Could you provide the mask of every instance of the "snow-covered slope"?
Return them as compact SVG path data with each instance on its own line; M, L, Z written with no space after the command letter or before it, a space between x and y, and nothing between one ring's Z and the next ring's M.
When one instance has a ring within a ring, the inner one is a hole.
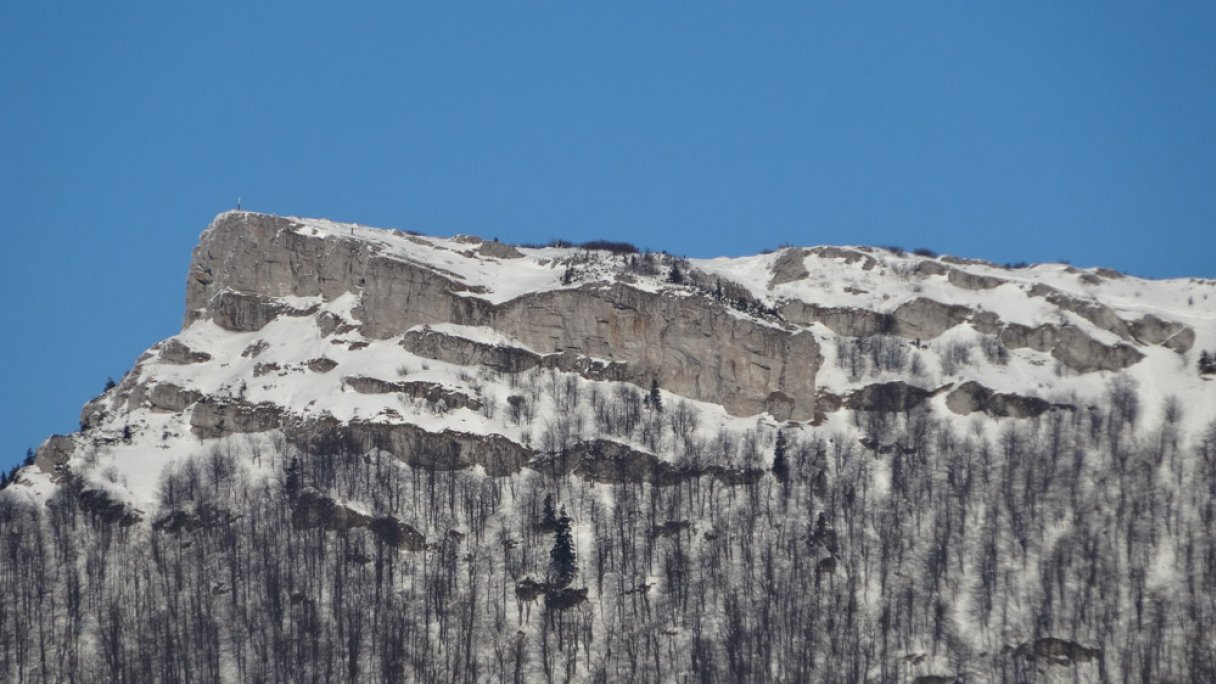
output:
M442 520L351 486L317 487L310 500L287 484L296 521L378 517L409 520L428 541L454 523L462 536L494 530L509 542L515 520L536 514L514 483L558 477L571 508L579 557L595 558L606 532L596 512L620 507L621 486L666 488L713 480L730 492L731 503L709 517L763 514L769 525L805 529L811 545L803 547L818 587L824 571L842 579L873 629L894 589L921 581L924 548L908 542L917 564L894 578L871 576L866 544L907 523L847 517L854 507L906 517L910 478L925 477L923 496L958 487L952 458L961 458L988 478L1016 477L1017 463L1051 450L1054 469L1063 439L1088 460L1069 475L1074 499L1028 540L1016 526L999 538L1022 542L1021 570L999 582L1009 597L1032 591L1048 571L1035 565L1085 530L1110 513L1104 488L1129 444L1171 443L1170 453L1187 454L1205 444L1216 413L1216 376L1200 373L1199 355L1216 347L1216 281L1196 279L1157 281L1054 263L1012 268L971 260L866 247L807 247L737 258L693 259L638 252L624 245L517 247L467 236L444 238L325 221L229 211L205 230L191 265L183 330L144 353L123 380L83 408L80 432L48 439L0 497L39 508L70 495L100 518L154 535L182 515L181 477L224 455L250 487L283 488L300 459L345 454L412 473L455 473L509 489L484 531L454 512ZM1083 663L1126 671L1136 668L1077 646L1105 637L1085 627L1020 630L1035 614L1014 608L998 630L973 588L947 600L932 590L955 641L945 651L919 627L908 627L899 665L871 653L852 672L879 679L947 672L1003 677L999 658L1066 662L1061 677L1102 678ZM962 513L957 582L990 585L975 536L1001 516ZM1190 456L1160 468L1158 489L1171 501L1192 497L1175 524L1188 524L1208 502L1194 498L1182 479L1206 471ZM806 489L804 507L775 514L774 453L788 445ZM1139 579L1165 591L1185 568L1177 541L1154 545L1156 557ZM679 518L652 538L690 534L684 554L709 550L721 527ZM655 558L628 581L675 590ZM771 499L736 499L735 488L759 484ZM600 604L621 592L600 586L581 598ZM688 645L690 625L680 623L668 636ZM925 502L931 521L953 508ZM534 629L502 617L506 631ZM326 514L310 512L316 500L330 501Z

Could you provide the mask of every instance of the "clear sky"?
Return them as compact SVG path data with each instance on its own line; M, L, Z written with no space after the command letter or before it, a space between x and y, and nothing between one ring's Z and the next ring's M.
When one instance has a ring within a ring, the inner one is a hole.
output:
M751 253L781 244L895 244L1002 261L1068 260L1157 277L1216 276L1216 2L1196 2L468 3L346 2L48 2L0 2L0 235L6 389L0 393L0 467L13 464L50 433L74 430L81 405L181 323L186 266L199 231L242 196L244 208L449 234L467 232L508 241L611 238L692 256Z

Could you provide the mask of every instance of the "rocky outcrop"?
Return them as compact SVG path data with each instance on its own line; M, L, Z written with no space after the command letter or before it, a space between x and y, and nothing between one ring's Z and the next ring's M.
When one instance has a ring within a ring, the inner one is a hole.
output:
M1191 328L1175 321L1166 321L1149 313L1136 320L1124 320L1111 308L1096 301L1070 296L1054 288L1041 284L1036 284L1029 291L1029 295L1041 297L1060 308L1078 315L1100 328L1116 335L1125 340L1142 344L1161 345L1183 355L1194 345L1195 333Z
M914 386L900 381L889 382L869 385L849 393L844 399L844 405L848 408L855 410L883 412L901 412L913 409L922 404L933 395L933 391Z
M1031 660L1042 660L1061 665L1071 665L1077 663L1087 663L1101 658L1101 649L1086 647L1076 642L1050 637L1038 639L1032 642L1024 643L1013 650L1013 656Z
M860 263L863 271L872 271L878 264L876 259L858 250L831 246L820 246L805 250L807 254L825 259L841 259L847 264L855 264Z
M889 334L894 328L894 319L890 314L852 307L828 307L805 302L800 300L786 300L779 305L779 312L784 319L792 323L805 326L820 323L838 335L861 337L882 334Z
M999 341L1010 349L1029 348L1050 354L1068 368L1081 373L1105 370L1112 371L1121 370L1143 359L1143 354L1128 344L1106 345L1095 340L1073 326L1057 326L1046 324L1033 328L1013 323L1002 326L998 334Z
M251 404L237 401L229 401L207 398L195 405L190 417L191 431L202 439L217 438L236 433L252 433L268 431L279 427L283 424L284 412L282 408L270 403Z
M177 413L182 411L202 398L202 394L198 391L186 389L171 383L157 383L146 393L146 397L154 410Z
M257 330L276 315L301 315L274 298L289 296L333 298L349 290L361 297L354 311L364 335L380 340L429 322L490 326L542 352L568 352L627 365L633 381L647 384L656 376L671 392L724 405L734 415L751 415L765 411L771 391L781 391L795 401L779 419L808 419L813 415L814 379L821 359L813 335L791 331L740 315L708 297L673 296L640 290L621 283L535 293L496 305L472 295L476 291L453 274L399 257L380 254L372 241L316 238L287 219L234 212L222 216L206 233L196 251L187 288L188 323L208 314L227 330Z
M464 366L484 366L504 373L519 373L535 367L540 363L541 355L523 348L503 345L494 345L425 328L406 332L401 341L401 346L415 355Z
M220 327L233 332L253 332L261 329L277 317L281 315L297 317L311 315L317 311L317 306L301 309L296 308L272 298L256 294L227 291L219 293L211 299L208 306L212 314L212 320Z
M950 269L947 275L948 281L952 284L963 289L974 290L985 290L995 288L1007 282L1000 278L971 273L960 269Z
M447 388L438 383L421 381L387 381L365 376L349 376L342 379L343 385L359 393L370 394L400 393L412 398L424 400L436 404L441 404L447 409L467 408L473 410L479 410L483 404L477 399L457 390Z
M927 260L918 263L914 270L918 274L924 276L945 276L949 282L959 288L971 290L983 290L992 289L1006 283L1003 279L991 276L982 275L945 265L937 261ZM950 261L951 257L943 257L942 261Z
M337 502L331 498L312 489L305 489L296 496L292 503L292 524L297 529L322 528L334 531L344 531L354 527L367 527L370 521L369 517Z
M394 549L413 551L421 551L427 548L425 537L416 529L392 516L371 517L337 502L330 497L311 489L305 489L297 494L292 501L292 524L297 529L321 528L332 531L342 532L355 528L365 528L383 544Z
M108 492L100 489L82 488L79 482L72 488L82 511L98 522L106 524L116 524L123 527L128 527L142 520L142 516L127 503L116 498Z
M807 254L805 250L796 248L781 249L781 254L773 263L771 267L772 275L768 284L769 288L806 278L809 274L805 265L805 261Z
M179 365L183 365L206 362L213 358L208 353L193 350L181 342L175 339L170 339L161 346L159 351L160 357L164 362Z
M944 304L924 297L917 297L898 306L891 314L894 320L894 325L891 333L902 337L916 339L931 339L939 336L948 330L967 321L973 312L965 306Z
M887 314L854 307L825 307L796 300L790 300L782 303L779 309L782 316L791 322L802 325L821 323L837 334L855 337L889 334L912 339L931 339L970 319L974 312L967 307L944 304L928 298L918 297L905 302Z
M43 472L49 474L55 472L57 467L66 465L74 453L76 444L73 436L61 435L54 435L45 441L36 452L34 464Z
M494 241L483 241L477 249L478 254L484 256L503 259L516 259L524 256L520 251L513 246L493 240Z
M764 476L765 471L758 468L735 468L713 465L702 467L681 467L662 460L654 455L611 440L596 439L578 443L559 453L545 455L534 460L529 466L551 477L574 475L595 482L610 484L647 483L659 486L671 486L686 480L707 476L713 477L723 484L730 486L754 484Z
M431 470L459 470L481 465L488 475L499 477L518 473L535 456L533 451L500 435L483 435L447 430L432 433L416 425L353 421L347 425L311 423L288 426L287 438L300 449L321 454L345 450L355 453L364 453L374 448L384 451L413 467Z
M338 363L335 361L326 357L320 357L306 361L305 366L311 371L317 373L327 373L337 367Z
M1056 342L1051 351L1052 356L1068 367L1080 373L1099 371L1119 371L1140 361L1145 355L1128 344L1106 345L1093 339L1075 327L1069 326L1062 326L1056 329Z
M994 416L1019 418L1036 417L1053 408L1061 407L1040 398L1024 396L1008 393L997 393L973 380L962 384L947 395L946 404L949 409L958 415L969 415L975 412L983 412Z
M1164 346L1180 354L1184 354L1192 348L1196 338L1194 330L1183 324L1173 321L1166 321L1155 316L1148 314L1137 320L1130 322L1131 335L1139 342L1143 344L1151 344Z
M624 364L630 371L625 379L643 385L658 377L664 388L686 397L722 404L733 415L753 415L766 410L766 400L772 391L782 391L796 400L787 415L774 416L779 419L808 420L813 414L814 381L821 360L815 338L808 332L793 333L739 315L708 298L699 296L674 297L641 291L620 283L604 287L597 286L539 293L504 303L483 323L514 337L533 349L567 351Z

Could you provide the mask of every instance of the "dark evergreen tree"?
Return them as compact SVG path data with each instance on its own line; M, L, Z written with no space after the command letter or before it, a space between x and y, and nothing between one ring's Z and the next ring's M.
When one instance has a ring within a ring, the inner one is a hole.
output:
M651 386L644 402L647 407L656 411L662 411L662 402L659 384L657 378L652 378Z
M788 482L789 476L789 466L787 456L787 442L783 431L778 430L775 444L772 470L778 481L784 484Z
M292 458L286 470L286 475L284 483L284 490L289 499L295 499L298 495L302 487L302 481L301 466L298 458Z
M678 284L683 284L683 276L678 267L678 265L673 263L669 271L667 279L669 283Z
M563 507L559 516L556 521L554 544L550 553L550 574L549 583L552 588L566 587L578 573L576 565L576 553L571 532L571 520Z
M558 520L553 500L552 494L546 494L542 508L542 517L538 528L545 531L555 531L558 527Z

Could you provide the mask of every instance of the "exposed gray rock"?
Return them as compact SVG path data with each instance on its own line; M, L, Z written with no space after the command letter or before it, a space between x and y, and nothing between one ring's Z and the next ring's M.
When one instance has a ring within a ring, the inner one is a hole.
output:
M161 359L167 363L182 365L207 362L212 358L210 354L192 349L176 339L170 339L161 346L159 351Z
M128 527L140 521L142 517L130 504L114 498L111 494L103 490L95 489L82 489L78 482L75 486L75 494L82 510L96 521L107 524L116 524L123 527Z
M50 474L54 472L58 466L66 465L74 453L76 444L73 436L63 435L54 435L49 438L40 446L35 455L35 464L42 472Z
M1132 339L1132 335L1127 322L1121 318L1110 308L1096 301L1082 299L1067 295L1054 288L1040 283L1030 287L1029 296L1042 297L1055 306L1078 315L1102 329L1113 333L1126 340Z
M871 256L857 250L845 248L829 246L821 246L808 249L806 252L811 255L826 259L842 259L848 264L861 263L862 270L869 271L874 269L877 265L877 261Z
M431 432L414 425L382 423L356 420L346 425L322 422L289 425L287 432L288 439L299 448L314 453L329 453L342 450L360 454L377 447L413 467L435 470L461 470L480 464L490 476L506 476L520 471L534 456L534 451L499 435L480 435L449 430Z
M1141 318L1130 323L1131 333L1137 341L1146 344L1162 345L1180 354L1185 354L1193 347L1195 340L1195 331L1189 327L1175 321L1166 321L1148 313Z
M153 409L163 411L176 413L182 411L202 398L202 394L198 391L186 389L170 383L157 383L147 392L146 396Z
M884 314L865 309L850 307L826 307L798 300L787 300L780 304L779 311L783 318L798 325L808 326L814 323L820 323L839 335L858 337L889 333L894 327L894 318L889 314Z
M1063 665L1069 665L1077 663L1086 663L1101 658L1101 649L1087 647L1075 642L1052 637L1047 637L1019 645L1013 652L1014 657L1019 657L1031 660L1046 660L1053 663Z
M1110 371L1122 370L1140 361L1144 355L1133 347L1127 344L1105 345L1091 338L1075 327L1063 326L1056 330L1057 342L1051 353L1057 359L1070 368L1083 373L1103 370Z
M939 262L934 260L926 260L918 263L914 270L918 274L924 276L948 276L954 269Z
M849 307L825 307L796 300L784 301L780 307L780 314L791 322L802 325L821 323L837 334L856 337L891 334L911 339L933 339L953 327L969 320L973 312L967 307L943 304L932 299L918 297L904 303L889 313L880 313L865 309Z
M1003 326L998 333L998 338L1000 342L1010 349L1029 348L1042 352L1049 352L1054 348L1057 338L1057 330L1055 326L1045 324L1032 328L1020 324L1010 323Z
M305 365L310 371L318 373L327 373L337 367L338 363L331 359L324 357L320 357L306 361Z
M353 331L357 329L358 325L349 322L340 316L332 312L326 311L321 311L316 318L317 326L323 337L327 337L333 334L345 334Z
M241 356L247 358L255 358L268 349L269 349L269 343L264 340L259 339L249 345L242 351Z
M538 365L542 356L531 351L517 347L493 345L428 329L406 331L400 343L403 348L418 356L466 366L485 366L501 372L510 373L522 372Z
M443 402L447 409L467 408L478 411L482 406L480 401L464 393L433 382L415 381L387 381L365 376L348 376L343 379L343 384L357 392L367 394L401 393L412 398L422 399L435 403Z
M779 285L804 279L809 275L805 265L805 261L807 254L806 250L795 248L781 249L781 255L772 263L772 275L767 287L771 288Z
M931 339L968 320L971 315L971 310L965 306L944 304L924 297L917 297L902 304L892 312L895 323L891 333L907 338L920 339Z
M1149 313L1137 320L1131 321L1122 318L1113 310L1099 302L1070 296L1046 285L1036 284L1029 291L1029 295L1043 297L1056 306L1081 316L1098 327L1117 335L1125 340L1146 344L1161 345L1184 355L1194 343L1195 333L1191 328L1179 322L1163 320Z
M209 308L212 313L212 319L222 328L236 332L251 332L259 330L280 315L293 316L306 316L315 313L318 307L314 306L306 309L298 309L268 297L255 294L225 291L216 295L209 303Z
M204 235L195 255L187 288L188 322L209 314L226 329L257 330L275 315L304 313L286 310L275 298L289 295L333 298L348 291L361 295L355 312L365 336L382 340L421 324L447 322L468 325L488 325L542 352L570 352L625 364L636 378L660 377L665 388L682 395L722 404L734 415L751 415L764 411L771 392L780 391L796 400L788 415L778 418L809 419L813 414L814 380L820 360L817 346L811 334L792 332L738 315L708 297L676 297L643 291L621 284L536 293L497 305L470 295L473 288L439 269L376 253L373 242L313 237L288 220L243 213L224 214ZM873 259L854 251L849 258Z
M477 253L483 256L505 259L509 259L522 258L524 255L517 249L513 246L493 240L494 241L483 241L477 249Z
M959 415L968 415L975 412L984 412L994 416L1020 418L1035 417L1057 406L1040 398L1024 396L1010 393L998 393L974 381L969 381L961 385L946 396L947 408Z
M274 404L266 403L252 404L234 401L215 400L207 398L194 405L190 420L192 432L201 438L217 438L236 433L247 433L262 432L277 428L283 424L284 410Z
M882 383L869 385L852 392L845 397L844 405L850 409L883 412L902 412L917 407L934 394L934 392L899 381Z
M961 269L950 269L947 276L950 283L961 288L971 290L985 290L995 288L1007 282L1000 278L976 274L965 271Z
M421 551L427 548L425 537L416 529L392 516L374 517L368 524L369 529L383 544L396 549L404 549L410 551Z
M370 521L369 517L337 502L331 498L312 489L306 489L298 494L292 504L292 524L297 529L322 528L334 531L343 531L355 527L367 527Z

